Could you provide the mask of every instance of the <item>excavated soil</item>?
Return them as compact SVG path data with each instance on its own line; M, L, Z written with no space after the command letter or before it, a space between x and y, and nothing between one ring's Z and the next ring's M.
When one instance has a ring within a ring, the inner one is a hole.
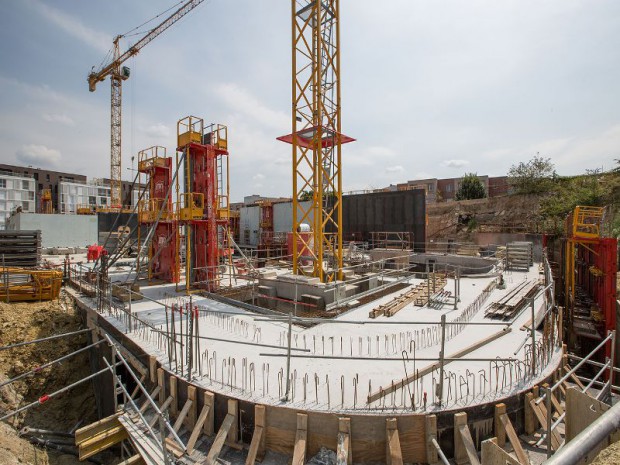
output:
M18 435L18 431L25 426L69 433L77 424L86 425L97 420L97 410L91 380L22 413L0 424L0 463L4 464L71 465L81 463L73 456L37 447ZM0 347L20 342L43 338L47 336L75 331L82 327L82 323L70 300L63 292L58 300L50 302L18 303L14 304L0 303ZM61 363L45 369L31 376L0 388L0 413L5 414L39 399L42 395L51 393L91 374L87 350ZM0 381L4 381L79 349L87 344L86 334L0 351Z
M616 465L620 463L620 442L615 442L604 449L599 453L593 462L591 462L591 465Z

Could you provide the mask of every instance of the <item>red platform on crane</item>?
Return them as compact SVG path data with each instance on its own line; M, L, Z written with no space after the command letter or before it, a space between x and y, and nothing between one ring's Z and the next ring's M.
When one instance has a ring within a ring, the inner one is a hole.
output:
M324 148L330 147L336 145L338 138L341 144L344 144L356 141L356 139L337 132L323 126L315 126L303 129L295 133L278 137L277 140L291 144L296 136L298 145L307 148L311 147L313 140L317 133L320 127L322 134L321 139L321 147Z

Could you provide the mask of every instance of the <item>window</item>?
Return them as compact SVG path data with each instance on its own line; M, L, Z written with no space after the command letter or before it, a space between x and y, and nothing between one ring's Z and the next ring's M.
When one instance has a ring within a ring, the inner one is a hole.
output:
M50 181L50 174L46 174L46 181Z
M96 205L96 197L94 196L89 196L89 202L88 200L89 205Z
M0 188L4 188L8 187L6 185L6 179L0 179Z
M28 200L33 201L31 200L35 200L35 193L33 191L29 191L28 194Z
M22 210L26 212L29 211L30 202L24 201L22 203Z
M30 182L27 180L22 180L22 189L24 190L28 190Z
M446 191L448 192L452 192L452 186L453 185L449 184L446 187Z

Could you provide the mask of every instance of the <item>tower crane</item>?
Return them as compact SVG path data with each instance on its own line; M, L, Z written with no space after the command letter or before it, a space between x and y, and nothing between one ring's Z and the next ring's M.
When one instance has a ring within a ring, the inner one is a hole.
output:
M129 68L122 65L127 59L135 55L145 46L205 0L188 0L163 21L148 32L124 53L120 54L119 40L124 36L118 35L113 39L113 52L112 61L102 66L99 70L90 72L87 79L90 91L94 93L97 83L104 81L110 75L111 87L111 145L110 166L111 208L120 209L122 205L121 192L121 148L122 82L129 78L130 72Z

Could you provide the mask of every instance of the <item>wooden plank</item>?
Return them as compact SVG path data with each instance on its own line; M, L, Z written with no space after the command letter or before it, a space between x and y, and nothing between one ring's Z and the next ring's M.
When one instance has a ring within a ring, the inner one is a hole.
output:
M205 465L215 465L222 449L224 445L229 431L235 421L235 417L231 414L227 414L222 424L210 449L205 461Z
M192 405L187 413L184 424L188 431L192 431L196 421L198 413L197 410L198 405L197 400L197 386L187 384L187 399L192 401Z
M127 432L120 423L119 425L118 425L103 431L92 437L80 443L78 447L79 455L80 460L84 460L105 450L128 438Z
M169 396L164 403L160 406L160 411L165 412L168 408L174 399L170 396ZM153 416L148 422L149 426L152 428L155 424L158 421L159 417L158 415L153 415Z
M530 403L534 398L534 394L530 392L525 394L524 403L524 426L525 434L530 435L534 434L536 427L536 420Z
M149 399L145 399L145 400L140 408L140 413L144 413L151 405ZM156 386L154 390L151 392L150 396L153 401L155 397L158 396L159 392L160 392L161 388L160 386Z
M184 451L174 439L168 436L165 440L166 448L168 452L170 452L178 459L184 456L185 452Z
M123 413L119 412L115 414L102 419L89 425L83 427L75 431L75 444L79 446L83 442L91 438L104 431L120 425L118 417Z
M239 439L238 426L238 401L235 399L228 399L228 414L233 416L234 420L235 419L228 433L226 443L228 445L239 449L238 437Z
M481 442L481 455L482 465L522 465L513 457L497 445L497 438L492 438Z
M459 426L459 432L466 451L467 456L471 465L480 465L476 449L468 426L467 424Z
M530 465L530 460L523 448L511 422L507 414L505 413L500 416L500 419L503 425L510 442L519 461L523 465Z
M256 404L255 407L255 427L246 461L246 465L252 465L256 462L260 462L263 460L266 450L266 409L264 405Z
M130 440L138 453L139 453L147 465L156 465L164 463L163 452L160 444L154 442L151 437L146 434L138 424L136 424L124 415L118 418L119 420L127 432Z
M263 426L255 426L252 438L248 452L248 455L246 459L245 465L254 465L257 460L258 453L260 445L261 440L264 440L265 435Z
M379 399L396 391L418 379L418 376L422 377L431 372L438 364L432 364L403 379L393 383L382 390L381 389L371 394L367 398L367 402L371 403ZM447 356L446 358L459 358L472 352L497 339L505 335L510 333L512 329L507 327L465 348ZM450 363L449 359L448 361L445 361L444 366Z
M196 443L200 434L202 433L202 429L208 417L211 412L211 405L204 405L194 427L194 428L186 445L188 455L192 454Z
M535 415L539 422L542 427L546 430L547 424L546 410L543 404L536 405L536 401L537 400L533 399L530 404ZM557 430L552 430L552 448L556 451L561 443L561 439Z
M141 456L137 454L117 464L118 465L145 465L145 463Z
M157 374L157 383L161 388L159 392L159 402L160 404L164 402L167 398L165 394L165 385L164 372L163 368L158 368L156 372Z
M583 384L577 377L573 372L569 377L576 385L580 387L583 392L585 390L585 386ZM567 374L571 371L571 367L568 365L564 365L565 374Z
M294 448L293 452L292 465L305 465L305 458L307 450L307 424L308 414L298 413L297 416L297 428Z
M352 454L350 448L351 435L350 437L351 426L349 418L339 418L338 421L339 426L336 465L352 465Z
M208 416L204 423L203 430L204 434L210 436L215 433L214 426L214 413L215 397L214 393L207 391L203 392L203 405L210 407Z
M173 426L174 431L177 432L179 431L184 421L186 416L193 404L193 401L192 401L188 399L182 409Z
M567 443L571 440L610 408L609 406L593 398L587 394L574 387L570 387L567 391L566 405L565 430L565 438Z
M503 402L498 404L496 404L494 414L494 433L497 440L497 445L501 448L505 447L506 437L506 433L503 424L500 419L501 415L506 413L506 406Z
M464 412L459 412L454 415L454 460L457 465L461 465L469 463L472 465L480 465L477 454L467 423L467 414Z
M143 385L146 379L146 374L142 374L144 375L141 375L139 385L138 383L131 394L131 398L134 399L140 391L140 385Z
M386 419L386 465L403 465L403 461L398 429L397 420L395 417L390 419Z
M150 380L153 384L157 382L156 373L157 364L157 360L155 356L150 355L149 358L149 372Z
M169 379L170 396L174 397L174 400L171 406L171 414L175 416L178 414L178 391L177 387L178 377L171 375Z
M431 440L433 439L437 440L437 420L436 415L427 415L425 419L425 432L426 454L426 462L430 464L435 464L439 459L437 451Z

